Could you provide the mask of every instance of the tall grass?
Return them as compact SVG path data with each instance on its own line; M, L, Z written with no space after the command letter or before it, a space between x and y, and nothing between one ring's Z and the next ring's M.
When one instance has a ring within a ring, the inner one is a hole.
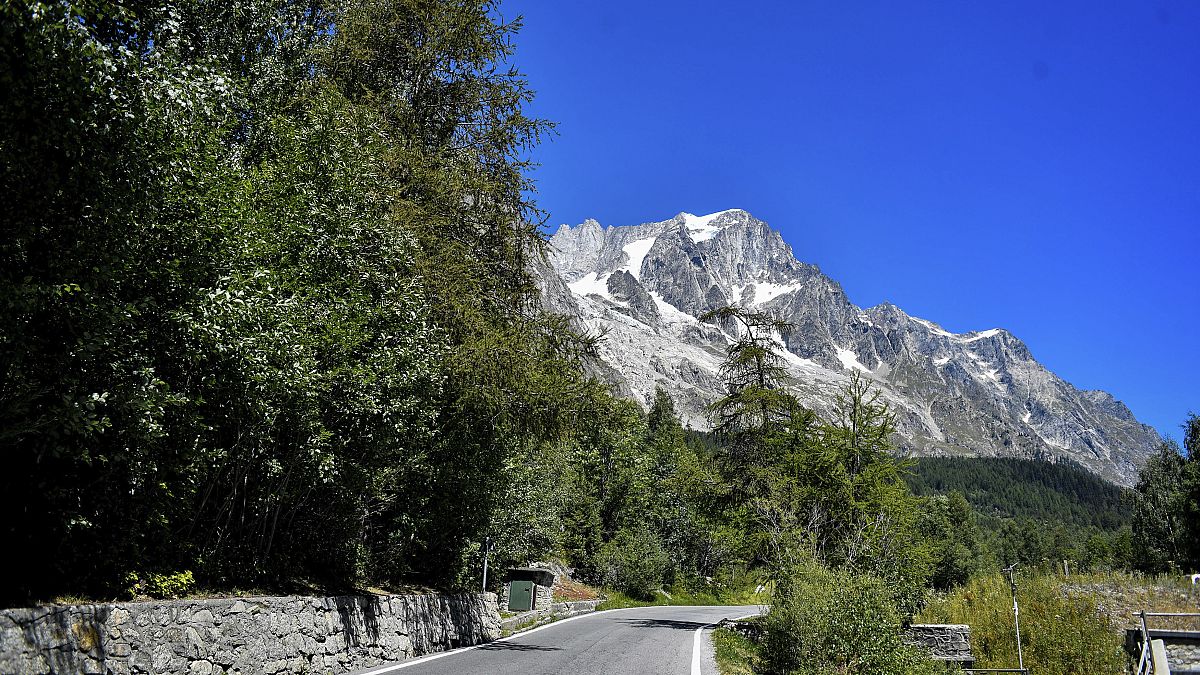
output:
M1021 632L1025 665L1038 675L1119 675L1124 672L1126 658L1122 648L1121 629L1112 618L1100 610L1095 595L1077 592L1067 593L1060 578L1048 575L1017 577ZM972 647L978 667L1015 668L1018 664L1011 590L1007 579L998 573L977 578L933 600L919 616L918 621L932 623L961 623L970 625Z

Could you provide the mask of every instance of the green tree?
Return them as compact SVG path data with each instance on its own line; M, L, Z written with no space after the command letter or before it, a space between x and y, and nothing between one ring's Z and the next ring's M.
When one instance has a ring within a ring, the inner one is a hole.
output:
M1183 510L1181 521L1185 529L1183 539L1184 557L1192 572L1200 568L1200 417L1191 412L1184 424L1184 449L1187 455L1187 463L1183 472Z
M762 652L766 672L811 674L840 673L858 673L872 675L935 673L939 671L921 650L904 643L901 628L905 618L889 600L891 594L887 582L871 576L847 571L830 570L808 562L789 571L777 588L771 609L764 619L765 635Z
M1178 446L1173 441L1166 441L1141 469L1138 482L1132 492L1133 510L1132 530L1137 565L1143 570L1155 572L1165 571L1183 564L1186 547L1186 525L1184 518L1186 499L1184 484L1187 461L1181 454Z
M963 584L983 567L986 555L975 517L970 505L960 491L953 491L948 495L939 495L923 500L919 526L922 533L930 544L933 568L931 580L935 588L944 590Z
M786 388L788 377L777 349L776 334L789 329L791 324L762 313L752 312L742 308L727 306L706 313L699 318L703 321L714 322L730 327L736 338L727 346L727 356L720 369L726 383L727 393L710 406L715 432L724 437L733 462L750 462L749 455L762 447L766 437L781 425L788 423L799 406L795 398Z
M193 568L200 584L259 584L300 577L338 586L418 576L431 583L463 583L481 539L505 527L512 486L560 474L567 426L598 392L577 367L579 340L562 320L540 312L529 268L543 249L525 175L528 151L548 126L522 112L533 94L508 62L518 24L499 21L496 3L354 0L318 5L282 2L57 4L26 0L0 6L0 181L8 201L0 248L0 447L14 467L0 486L10 506L5 539L31 553L19 588L6 588L6 601L26 601L62 591L107 593L130 571L158 574ZM557 545L551 522L537 536L510 543L508 556L530 555Z

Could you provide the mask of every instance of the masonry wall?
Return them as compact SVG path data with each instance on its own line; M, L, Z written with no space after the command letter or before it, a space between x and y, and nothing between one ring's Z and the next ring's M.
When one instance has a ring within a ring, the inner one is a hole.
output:
M494 593L454 595L306 597L298 596L124 603L0 610L0 674L70 673L113 674L186 673L190 675L301 673L340 673L495 639L500 636L500 620Z
M951 661L968 664L974 661L970 646L970 627L964 624L913 624L906 630L906 641L920 647L928 652L931 659L941 661Z

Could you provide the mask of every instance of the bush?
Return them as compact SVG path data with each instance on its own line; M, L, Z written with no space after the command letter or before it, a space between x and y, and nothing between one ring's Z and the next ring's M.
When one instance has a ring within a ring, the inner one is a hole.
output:
M939 668L916 648L905 644L902 638L902 616L890 599L892 594L884 582L874 577L827 569L811 563L779 582L773 606L764 619L765 636L762 651L765 672L806 674L853 673L860 675L879 675L937 673Z
M1124 672L1125 661L1122 649L1122 637L1118 626L1099 610L1095 596L1065 593L1059 580L1051 576L1037 576L1028 578L1018 577L1018 599L1020 606L1021 632L1025 665L1039 675L1114 675ZM930 604L921 615L921 620L938 623L964 623L970 625L972 647L979 667L1016 667L1018 663L1011 592L1008 582L1000 573L977 578Z
M177 598L187 595L194 589L195 583L192 571L184 570L179 572L163 574L148 574L144 580L136 573L131 572L125 578L128 595L132 598L147 596L158 599L166 599Z
M656 536L645 528L633 530L621 530L613 539L602 546L597 558L597 571L603 585L622 592L634 598L651 599L661 587L664 573L669 562L667 555Z

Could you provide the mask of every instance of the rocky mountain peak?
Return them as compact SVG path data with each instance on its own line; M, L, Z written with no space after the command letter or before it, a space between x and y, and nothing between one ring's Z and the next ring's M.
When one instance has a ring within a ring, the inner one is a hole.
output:
M854 372L870 379L896 413L901 449L915 454L1035 457L1078 463L1120 484L1131 484L1139 465L1159 442L1153 429L1138 422L1124 405L1105 392L1077 390L1039 364L1022 341L1001 327L956 334L931 321L911 316L889 301L864 310L852 304L839 284L813 265L798 261L780 233L746 211L733 209L701 216L683 212L663 221L605 228L593 219L574 227L562 226L550 241L550 264L558 276L555 307L563 306L561 287L569 291L570 312L589 329L608 333L599 350L621 386L644 404L653 399L655 387L664 386L674 397L685 421L697 429L709 427L703 409L724 391L718 371L729 336L696 318L706 311L730 304L769 311L795 326L780 337L787 367L801 401L821 413L829 413L835 396Z

